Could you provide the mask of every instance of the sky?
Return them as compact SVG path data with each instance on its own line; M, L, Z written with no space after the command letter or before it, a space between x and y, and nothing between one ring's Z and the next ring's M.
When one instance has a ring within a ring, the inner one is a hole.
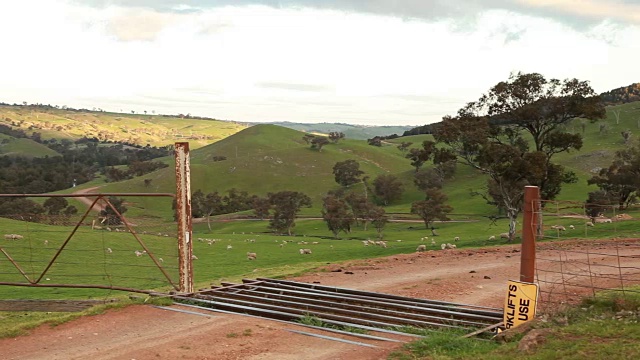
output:
M640 0L234 0L8 0L0 2L0 34L1 52L0 103L39 103L111 111L186 114L246 122L334 122L367 125L422 125L439 121L446 115L454 115L465 103L473 101L513 72L537 72L548 78L588 80L598 93L640 81Z

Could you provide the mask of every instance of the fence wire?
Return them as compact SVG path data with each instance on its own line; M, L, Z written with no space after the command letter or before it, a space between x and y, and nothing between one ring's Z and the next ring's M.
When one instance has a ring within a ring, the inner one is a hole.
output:
M7 284L43 286L58 285L65 287L95 285L110 288L153 289L174 288L178 281L178 267L177 230L176 223L165 219L135 214L135 200L127 199L134 214L129 216L124 215L126 222L106 218L94 209L84 218L85 208L74 214L25 214L16 209L15 213L0 215L0 272L0 283ZM167 209L171 208L171 198L157 198L156 203L166 202Z
M596 208L583 203L546 201L541 204L541 210L538 215L536 269L536 276L540 289L542 311L555 309L565 304L576 304L586 297L595 297L597 292L604 291L614 292L622 296L640 293L640 228L637 215L640 210L636 207L630 207L620 210L618 206L603 206Z

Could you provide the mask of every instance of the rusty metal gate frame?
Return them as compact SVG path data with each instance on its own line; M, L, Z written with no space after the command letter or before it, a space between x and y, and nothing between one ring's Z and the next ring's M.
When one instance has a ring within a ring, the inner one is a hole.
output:
M108 198L114 196L145 197L168 197L175 198L175 195L170 193L86 193L82 194L0 194L0 197L22 198L33 197L81 197L85 198L96 197L83 215L78 221L70 233L39 276L35 279L31 279L19 265L1 245L0 251L14 266L29 283L0 282L0 285L44 287L88 288L111 289L138 292L148 292L143 290L113 286L97 285L63 284L39 284L59 256L63 251L83 222L91 212L100 200L111 209L122 222L159 269L172 287L176 290L180 289L176 283L164 269L158 259L145 244L135 231L135 230L122 214L118 211Z
M23 198L32 197L96 197L62 245L37 279L33 280L29 277L14 259L0 246L0 251L16 268L29 283L0 282L0 285L44 287L88 288L107 289L153 294L157 291L102 285L61 284L39 284L42 279L69 242L77 230L96 204L100 200L110 207L144 249L174 289L182 293L193 293L192 234L192 221L190 179L190 151L188 142L175 142L174 147L176 186L176 193L96 193L74 194L0 194L0 197L19 197ZM174 282L161 265L159 261L150 251L131 226L107 198L112 196L171 197L176 200L177 224L178 268L179 277L178 285Z

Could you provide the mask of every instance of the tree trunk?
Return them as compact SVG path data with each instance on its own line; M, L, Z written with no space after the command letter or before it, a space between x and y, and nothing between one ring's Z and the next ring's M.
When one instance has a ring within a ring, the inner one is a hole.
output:
M207 216L207 224L209 232L211 232L210 217L209 213Z
M516 231L516 224L518 213L515 209L508 209L507 211L507 215L509 219L509 237L508 241L511 242L514 240Z

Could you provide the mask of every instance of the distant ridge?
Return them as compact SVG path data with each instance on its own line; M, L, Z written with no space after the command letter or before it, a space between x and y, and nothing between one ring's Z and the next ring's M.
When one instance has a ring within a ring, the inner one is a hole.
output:
M610 105L615 105L638 101L640 101L640 83L633 83L633 84L608 91L601 94L600 95L605 104Z
M600 94L601 97L605 105L618 105L638 101L640 101L640 83L634 83L630 85L617 88ZM437 122L412 128L404 132L401 136L407 136L423 134L432 134L435 127L441 122Z
M411 126L379 126L357 125L342 123L313 123L277 122L270 122L269 124L275 125L309 133L328 134L331 132L343 132L348 139L364 140L379 136L387 136L395 134L400 135L413 127Z

